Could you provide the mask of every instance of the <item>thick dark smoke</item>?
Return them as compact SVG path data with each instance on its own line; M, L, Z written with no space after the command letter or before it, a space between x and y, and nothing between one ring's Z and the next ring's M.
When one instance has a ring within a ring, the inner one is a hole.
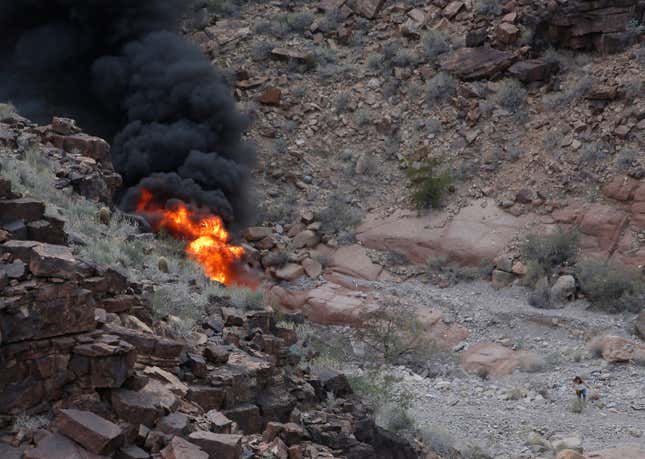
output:
M197 47L187 41L176 32L176 26L183 13L181 6L189 2L182 0L0 0L0 100L12 100L21 113L39 122L48 122L53 114L74 117L85 130L112 139L113 162L129 188L123 195L121 206L128 211L134 210L142 186L153 192L157 204L165 204L167 200L180 199L197 208L208 208L229 223L243 223L250 211L247 182L254 152L242 141L247 119L236 111L230 88Z

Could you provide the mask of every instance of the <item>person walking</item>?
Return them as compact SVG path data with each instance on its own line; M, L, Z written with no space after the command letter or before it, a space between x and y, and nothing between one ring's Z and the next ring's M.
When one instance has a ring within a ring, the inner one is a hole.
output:
M579 376L573 377L573 386L578 400L583 400L581 401L586 402L586 400L589 389L586 383Z

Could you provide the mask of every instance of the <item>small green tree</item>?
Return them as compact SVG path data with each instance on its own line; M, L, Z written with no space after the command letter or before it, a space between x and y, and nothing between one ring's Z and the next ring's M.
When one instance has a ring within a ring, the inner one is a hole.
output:
M417 317L416 313L412 307L393 302L387 302L362 317L362 325L356 329L355 334L357 340L363 343L377 355L378 359L390 363L396 363L400 358L418 355L425 359L428 353L432 352L433 346L432 340L427 337L424 327Z
M406 173L411 183L412 193L412 199L418 209L431 207L435 208L439 207L442 198L452 181L449 172L441 168L443 162L441 158L432 158L425 161L417 167L409 167Z

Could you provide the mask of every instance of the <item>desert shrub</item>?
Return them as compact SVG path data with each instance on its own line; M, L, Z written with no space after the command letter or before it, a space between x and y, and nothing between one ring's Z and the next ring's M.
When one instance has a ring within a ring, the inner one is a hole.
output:
M255 290L242 287L228 287L227 292L231 298L232 303L236 308L244 310L262 310L265 306L265 301L263 293L259 290Z
M429 274L440 274L451 284L455 284L459 282L471 282L477 280L489 279L493 268L493 262L485 259L477 266L462 266L456 263L452 263L448 261L447 257L443 256L437 257L429 257L426 261L426 267Z
M543 100L544 105L548 108L554 108L566 106L586 94L593 84L593 80L588 74L584 74L576 78L573 86L557 94L545 96Z
M341 231L351 229L357 225L362 220L362 212L347 201L345 195L339 193L335 193L330 196L326 207L319 213L319 217L321 224L321 230L328 232L337 233Z
M632 39L636 39L645 33L645 25L640 23L639 19L633 18L627 23L625 31Z
M320 30L327 33L332 32L338 29L343 20L342 17L342 13L337 9L333 9L335 10L328 11L319 25Z
M378 53L371 53L367 58L367 64L369 69L373 71L378 71L382 69L384 64L384 60L383 55L382 55Z
M607 158L608 154L606 150L607 146L600 143L587 143L589 144L584 144L580 150L580 155L578 160L578 164L583 167L587 166L594 165Z
M399 403L393 402L380 407L375 414L375 420L378 425L390 431L397 433L401 433L409 431L414 428L414 420L409 415L406 409L402 407Z
M273 43L261 41L254 44L250 52L253 59L257 61L264 61L269 59L271 55L271 51L276 47Z
M354 331L355 339L371 350L377 364L382 361L389 363L394 363L419 357L426 360L429 353L434 350L434 344L426 335L423 324L419 321L413 308L396 302L389 302L364 315L362 325Z
M335 109L336 113L342 113L346 112L349 104L349 95L346 93L341 93L336 97L335 102Z
M579 233L576 231L566 231L559 229L554 233L546 236L534 235L529 235L520 247L521 254L528 266L530 265L542 275L536 274L536 278L545 276L549 279L553 273L555 268L565 263L570 264L574 262L578 251Z
M15 107L10 103L0 103L0 121L2 121L7 118L15 114L16 112Z
M519 110L526 104L527 92L519 81L514 79L505 79L500 84L499 90L493 96L494 101L500 106L513 113L517 112Z
M444 72L440 72L428 81L426 88L426 101L431 107L446 100L455 94L457 85L457 81L450 75Z
M544 286L537 283L541 280L544 281L544 278L537 280L525 277L523 281L524 285L531 287L535 285L535 289L528 295L528 302L530 306L541 309L548 308L551 304L551 291L547 282L543 282ZM536 269L535 274L541 273Z
M622 92L624 97L630 101L637 97L642 97L645 88L642 80L636 79L632 79L634 80L626 81L622 86Z
M435 62L437 57L441 54L450 50L450 38L445 32L435 29L431 29L422 36L422 43L425 55L430 62Z
M636 271L606 261L590 260L585 260L576 266L576 274L582 291L592 304L598 308L610 312L619 312L623 311L638 312L642 309L645 302L645 284L640 274Z
M424 426L419 429L419 434L425 446L442 457L450 458L451 457L455 457L456 450L455 449L455 441L448 432L433 425L434 426Z
M520 366L522 370L530 373L534 373L543 371L547 366L545 359L536 354L528 353L520 353Z
M412 193L412 200L418 209L426 208L430 207L435 208L439 207L442 198L445 194L451 184L452 180L450 174L444 168L442 171L442 158L432 158L423 162L417 167L409 167L406 172L411 185Z
M398 50L391 60L392 64L397 67L407 67L416 65L417 62L416 57L412 52L404 48Z
M628 148L624 148L618 153L616 162L617 166L620 170L626 171L628 170L637 164L638 153L634 150Z
M273 146L273 152L278 155L283 155L287 153L288 151L288 145L287 141L283 138L279 138L274 141Z
M372 116L370 112L366 110L362 109L356 112L356 121L359 126L363 127L369 124L372 120Z
M499 0L476 0L474 4L474 10L478 15L487 16L496 16L502 13Z
M311 13L307 12L302 12L300 13L293 13L286 16L286 21L291 31L301 33L310 26L313 22L313 17Z
M543 143L544 149L548 152L553 152L559 147L562 136L560 133L554 130L550 130L543 136Z

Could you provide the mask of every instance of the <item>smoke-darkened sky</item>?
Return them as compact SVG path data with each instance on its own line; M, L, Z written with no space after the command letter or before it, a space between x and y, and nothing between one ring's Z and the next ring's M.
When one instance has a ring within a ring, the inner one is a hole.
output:
M235 102L225 80L195 46L175 31L182 15L181 0L2 0L0 8L0 100L12 101L22 114L44 124L54 115L75 117L84 130L111 139L114 165L130 188L123 196L122 207L131 211L137 199L139 185L155 190L162 204L168 199L179 198L196 207L207 208L220 215L228 222L243 222L248 214L247 184L254 151L240 139L247 121L235 108Z

